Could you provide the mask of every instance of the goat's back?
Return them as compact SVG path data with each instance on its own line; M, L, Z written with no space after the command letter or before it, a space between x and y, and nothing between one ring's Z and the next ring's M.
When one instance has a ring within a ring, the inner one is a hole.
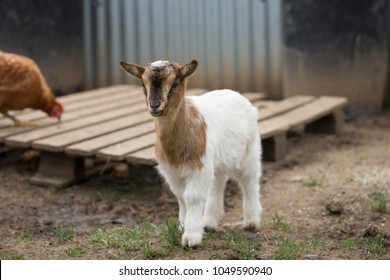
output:
M253 107L249 101L237 92L225 89L226 90L217 90L206 93L201 96L192 96L188 97L198 109L207 124L207 132L206 136L207 140L206 154L203 160L209 161L218 169L227 169L228 172L240 168L241 164L250 148L254 145L260 156L260 140L257 125L257 120L258 116L257 109Z

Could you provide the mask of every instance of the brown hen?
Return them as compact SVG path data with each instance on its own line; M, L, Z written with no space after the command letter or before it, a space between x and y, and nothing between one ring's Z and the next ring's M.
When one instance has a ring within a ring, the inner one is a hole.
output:
M27 108L39 109L45 112L51 117L61 119L61 116L64 110L62 104L56 100L53 94L36 63L31 59L20 55L2 52L0 50L0 113L12 120L16 126L23 126L31 124L29 123L23 122L10 115L7 111L12 110L21 110Z

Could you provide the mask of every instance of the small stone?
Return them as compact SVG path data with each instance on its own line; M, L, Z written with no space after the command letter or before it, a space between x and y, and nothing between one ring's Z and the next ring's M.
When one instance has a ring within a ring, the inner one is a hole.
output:
M121 164L116 165L114 169L114 177L119 180L124 180L128 178L129 174L129 169L127 164L125 164L121 163Z
M326 208L329 213L333 215L338 215L342 214L344 210L343 205L339 202L332 201L326 205Z
M363 233L363 237L375 237L379 235L380 235L380 233L377 227L373 225L370 224L364 231Z
M54 224L53 220L49 219L43 219L42 221L43 225L50 226L48 225L53 225Z
M86 158L84 161L84 166L86 170L90 170L94 168L95 167L95 163L93 159L91 158Z
M35 150L27 150L27 151L23 153L20 157L20 160L25 163L28 163L40 158L40 152Z

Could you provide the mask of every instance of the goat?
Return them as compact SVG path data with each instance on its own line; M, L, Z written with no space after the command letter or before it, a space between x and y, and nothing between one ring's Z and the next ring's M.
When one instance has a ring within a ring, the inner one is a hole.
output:
M187 79L195 72L198 65L197 60L193 60L182 66L174 62L164 61L156 61L145 67L135 64L121 62L121 66L131 75L141 80L146 99L147 106L154 120L156 131L156 156L158 164L157 168L178 200L179 206L179 220L184 229L181 242L184 247L194 247L201 244L203 235L203 228L215 230L224 214L224 191L227 180L230 177L239 183L243 196L243 227L248 230L254 230L259 227L262 208L260 203L261 147L260 136L257 127L257 111L246 98L234 91L225 89L212 91L199 96L185 96Z

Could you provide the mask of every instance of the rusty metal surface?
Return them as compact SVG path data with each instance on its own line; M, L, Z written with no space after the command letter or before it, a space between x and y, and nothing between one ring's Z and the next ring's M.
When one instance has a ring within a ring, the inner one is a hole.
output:
M52 89L58 94L62 94L76 91L82 89L84 82L83 51L83 39L82 2L78 0L57 1L45 0L36 0L32 1L18 0L0 0L0 50L24 55L34 59L39 66Z
M358 115L375 113L380 110L385 92L385 86L387 78L388 52L388 32L389 0L357 1L345 0L341 1L335 0L324 1L318 0L304 0L300 1L284 0L283 4L283 22L284 42L283 65L284 92L286 97L297 94L326 95L348 96L350 103L348 114L353 117Z

